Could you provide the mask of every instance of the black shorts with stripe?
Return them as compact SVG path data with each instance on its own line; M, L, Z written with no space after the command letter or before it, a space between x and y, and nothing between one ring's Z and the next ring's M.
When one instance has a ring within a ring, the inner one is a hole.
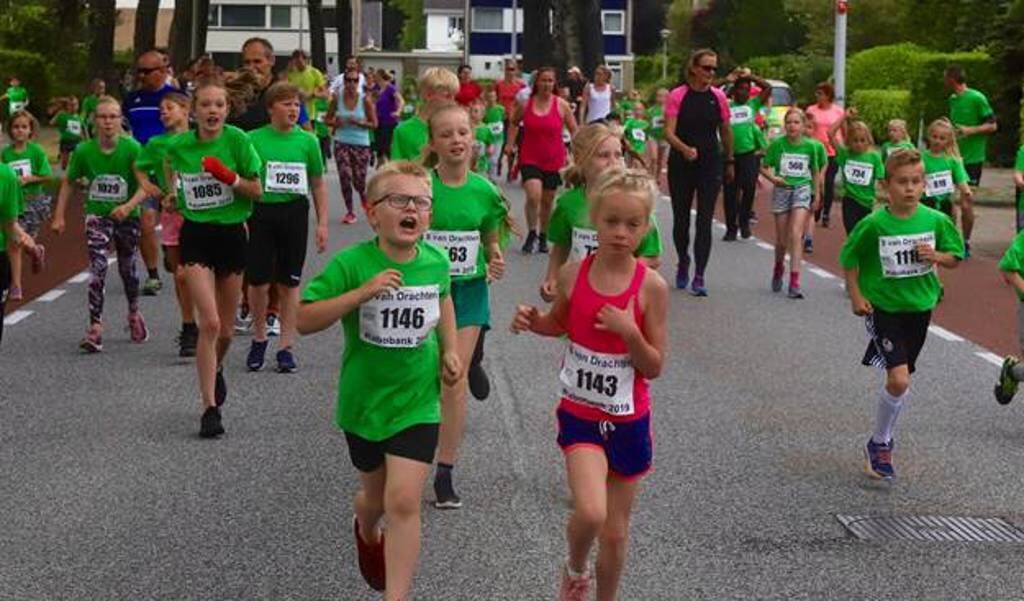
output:
M870 339L862 363L867 366L875 366L886 370L907 364L910 374L915 371L917 359L923 347L926 338L932 311L891 313L875 308L872 314L866 317L866 327Z

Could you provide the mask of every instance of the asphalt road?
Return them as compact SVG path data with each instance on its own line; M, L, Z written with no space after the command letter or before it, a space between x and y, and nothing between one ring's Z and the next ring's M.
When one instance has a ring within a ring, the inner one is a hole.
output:
M805 274L806 301L792 301L768 291L772 255L754 241L724 244L717 229L705 300L671 292L669 367L654 384L655 466L636 505L622 600L759 599L1024 599L1018 545L947 543L864 543L847 536L834 514L997 516L1024 527L1021 467L1024 463L1024 407L997 407L990 392L997 370L983 349L952 335L929 337L897 434L897 483L879 486L862 475L860 448L870 429L880 374L858 364L866 341L861 321L851 315L838 280L824 272ZM97 599L375 600L357 572L350 526L350 499L357 483L341 434L332 426L341 329L302 339L298 345L299 374L245 373L246 337L237 339L226 366L230 397L224 411L227 435L215 442L197 439L199 407L193 367L175 356L177 325L171 292L142 301L153 339L136 347L120 329L126 307L114 270L108 285L106 349L101 355L80 355L76 347L86 325L85 285L68 282L47 302L36 300L22 309L34 311L6 329L0 365L0 600ZM553 425L559 341L506 333L515 303L535 301L546 258L525 256L509 251L508 277L491 291L495 330L489 338L486 364L495 385L490 401L471 401L464 455L454 474L466 507L446 514L423 506L424 544L414 598L425 600L541 600L554 598L569 499ZM331 246L336 249L368 236L366 223L343 227L333 220ZM658 205L670 265L674 264L668 202ZM518 215L522 193L515 187L509 191ZM314 273L326 258L313 256L306 273ZM331 184L336 216L339 204L336 184Z

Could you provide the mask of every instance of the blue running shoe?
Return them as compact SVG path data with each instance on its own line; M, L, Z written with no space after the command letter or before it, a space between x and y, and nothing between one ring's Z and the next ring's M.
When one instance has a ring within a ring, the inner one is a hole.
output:
M259 341L253 340L246 360L246 364L249 371L258 371L262 369L264 365L266 351L270 340Z
M691 294L696 297L708 297L708 291L705 285L703 276L695 275L692 282Z
M280 350L276 353L277 367L277 371L280 373L293 373L297 371L297 365L290 348L285 348Z
M676 278L676 288L680 290L686 290L690 283L688 270L689 264L688 262L680 262L677 267Z
M865 468L866 472L871 476L875 478L888 480L895 478L895 472L892 463L892 450L894 446L893 440L886 444L875 443L870 437L864 448L864 452L866 461Z
M804 247L804 253L809 255L813 254L814 248L813 242L813 238L809 236L805 236L803 241Z
M964 260L969 259L971 256L971 248L970 241L965 240L964 243Z

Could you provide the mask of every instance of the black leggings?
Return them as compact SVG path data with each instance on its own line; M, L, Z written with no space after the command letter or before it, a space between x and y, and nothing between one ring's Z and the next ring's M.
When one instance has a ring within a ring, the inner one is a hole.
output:
M815 219L823 219L829 222L831 214L831 209L834 199L835 185L835 181L838 170L838 163L833 155L828 158L824 179L823 203L822 207L815 215Z
M3 318L5 314L5 307L11 281L11 269L9 259L7 253L0 250L0 342L2 342L3 332Z
M865 217L871 213L872 209L865 207L860 203L852 198L848 197L844 197L842 201L842 211L843 225L848 236L857 224Z
M685 163L681 155L673 151L669 163L668 180L673 212L673 237L680 264L684 265L689 263L689 243L690 213L695 193L697 198L697 216L694 241L695 275L703 276L710 254L712 243L712 220L717 196L721 186L722 163L716 156L707 160L699 160L695 163Z
M735 155L735 177L732 183L724 183L724 208L727 231L735 233L739 229L746 231L749 227L749 221L755 194L760 162L760 156L754 152Z

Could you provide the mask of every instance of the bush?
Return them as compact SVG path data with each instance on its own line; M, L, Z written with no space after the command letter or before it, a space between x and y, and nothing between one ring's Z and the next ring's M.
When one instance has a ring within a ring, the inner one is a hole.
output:
M749 60L743 66L749 68L757 75L765 78L783 80L791 86L799 104L804 105L812 103L814 99L814 89L817 84L830 78L832 73L832 59L824 56L795 54L785 54L774 56L756 57Z
M656 89L661 81L662 69L662 54L658 53L653 55L637 55L634 60L634 87L641 89L652 87ZM671 80L673 86L677 84L681 78L685 57L678 54L668 54L667 80Z
M46 116L46 104L49 100L52 80L50 69L44 57L32 52L0 49L0 73L5 75L4 88L6 90L6 77L16 75L22 84L28 91L31 104L28 109L38 118L43 121Z
M877 143L881 143L887 138L886 125L890 119L906 119L910 111L910 104L911 92L904 90L869 89L860 89L853 92L850 105L856 107L860 119L864 120L870 127ZM912 139L916 139L917 120L912 122L908 121L908 129Z
M897 89L909 89L908 82L914 79L918 72L920 59L931 51L910 43L880 46L857 53L850 57L847 64L847 86L849 90L869 89L874 90Z

